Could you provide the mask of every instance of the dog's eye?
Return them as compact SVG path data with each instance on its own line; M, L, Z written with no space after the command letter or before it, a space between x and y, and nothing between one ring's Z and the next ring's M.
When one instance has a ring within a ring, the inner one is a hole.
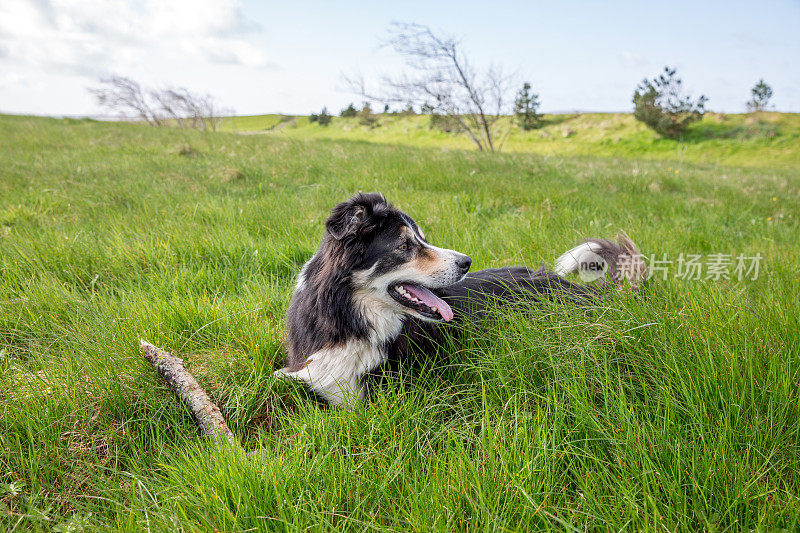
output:
M400 244L397 249L401 251L405 251L408 249L408 245L407 242L404 242Z

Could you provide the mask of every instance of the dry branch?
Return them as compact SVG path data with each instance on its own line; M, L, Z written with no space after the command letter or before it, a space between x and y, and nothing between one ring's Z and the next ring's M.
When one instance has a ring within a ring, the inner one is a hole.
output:
M145 341L140 339L140 347L143 354L183 403L187 406L200 429L203 434L212 437L218 444L226 441L237 448L239 445L226 423L220 411L190 373L186 370L183 360Z

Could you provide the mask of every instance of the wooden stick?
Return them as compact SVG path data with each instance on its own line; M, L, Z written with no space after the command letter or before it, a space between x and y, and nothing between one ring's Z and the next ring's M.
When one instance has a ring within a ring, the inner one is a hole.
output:
M190 373L186 370L183 360L145 341L140 338L140 347L143 354L179 398L189 409L193 417L203 434L211 437L219 444L226 441L236 447L240 447L226 423L220 411Z

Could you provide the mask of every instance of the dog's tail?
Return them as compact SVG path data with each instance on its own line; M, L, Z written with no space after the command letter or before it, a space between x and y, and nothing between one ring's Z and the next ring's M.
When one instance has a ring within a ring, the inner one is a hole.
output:
M569 274L577 272L584 281L592 281L598 279L611 282L621 288L627 284L636 292L648 278L648 268L635 244L626 233L621 231L617 236L618 243L604 239L589 239L568 251L558 258L554 270L556 274L563 277Z

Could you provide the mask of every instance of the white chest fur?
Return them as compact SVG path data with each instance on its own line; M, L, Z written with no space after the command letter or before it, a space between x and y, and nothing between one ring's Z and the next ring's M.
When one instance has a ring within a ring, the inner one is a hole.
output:
M332 404L352 408L356 407L362 399L363 391L361 384L361 376L381 365L386 359L386 353L382 346L378 346L367 340L353 340L339 346L319 350L308 357L305 367L292 373L286 369L277 370L276 374L304 382L318 394Z
M404 320L404 315L388 295L385 282L379 279L366 282L372 270L360 274L361 278L357 280L360 288L355 291L350 302L360 313L369 326L369 336L365 339L353 339L332 347L321 349L307 357L305 365L302 369L292 372L286 368L276 371L277 375L302 381L332 404L353 408L362 400L363 392L361 377L366 373L377 368L387 360L386 345L400 335ZM304 269L299 278L297 290L302 290L306 281Z

